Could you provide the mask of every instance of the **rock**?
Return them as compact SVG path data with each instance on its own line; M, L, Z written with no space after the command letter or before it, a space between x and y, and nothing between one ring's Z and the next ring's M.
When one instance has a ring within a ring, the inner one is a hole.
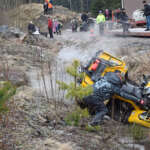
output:
M6 33L8 29L8 25L3 25L1 26L0 27L0 35L2 33Z
M17 88L16 95L14 96L14 100L20 100L18 99L22 100L20 99L28 100L28 101L32 100L35 94L35 89L34 91L31 87L25 86L21 86L23 87Z
M24 34L20 29L13 27L9 27L6 25L2 26L0 28L0 33L1 37L7 40L13 38L20 38L25 35Z
M47 138L44 142L44 144L48 146L50 149L51 150L73 150L73 149L70 144L71 143L61 143L53 139L49 138L48 140Z
M0 73L0 80L9 80L12 84L16 86L27 85L28 81L26 74L20 70L11 70L7 69L9 70L2 70Z

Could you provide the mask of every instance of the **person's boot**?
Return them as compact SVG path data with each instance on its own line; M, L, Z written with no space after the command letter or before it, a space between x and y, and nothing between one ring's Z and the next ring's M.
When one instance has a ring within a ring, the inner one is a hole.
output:
M90 123L91 126L94 126L99 125L103 123L102 121L103 117L106 113L104 112L98 112L98 114L97 112L95 116Z
M148 29L143 30L146 31L150 31L150 29L146 28Z

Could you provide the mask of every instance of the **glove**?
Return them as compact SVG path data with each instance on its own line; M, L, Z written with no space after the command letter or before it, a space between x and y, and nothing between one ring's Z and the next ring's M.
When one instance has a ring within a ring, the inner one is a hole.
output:
M84 104L83 100L77 100L77 105L79 105L81 109L82 109L86 108L85 103Z

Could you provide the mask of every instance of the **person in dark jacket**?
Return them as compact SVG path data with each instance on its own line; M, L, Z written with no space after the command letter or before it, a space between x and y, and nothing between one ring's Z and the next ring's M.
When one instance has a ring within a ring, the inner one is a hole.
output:
M148 5L146 1L143 1L144 7L144 14L146 17L146 23L147 27L145 31L149 31L150 29L150 5Z
M95 115L90 124L90 125L94 126L100 124L102 122L104 115L106 115L108 111L106 105L105 107L104 101L109 99L111 98L113 94L117 93L118 94L122 86L122 81L120 71L115 71L117 72L109 72L103 77L93 85L93 94L92 94L88 96L83 98L83 100L77 102L81 108L88 108L89 112L91 115Z
M46 2L44 2L43 7L44 11L44 15L48 14L48 3Z
M121 11L119 15L119 19L121 24L122 24L124 34L126 32L128 32L129 25L128 20L129 19L124 8L122 9L121 10Z
M32 21L30 21L30 23L28 25L28 33L31 34L36 31L36 28Z
M88 20L88 15L85 13L84 12L81 16L82 23L83 22L87 22Z
M61 30L63 26L61 22L58 22L58 24L56 28L56 31L57 35L61 35Z
M142 98L140 91L141 90L137 87L125 82L124 77L121 76L121 72L118 70L114 71L116 72L107 72L105 76L100 78L93 86L93 93L90 95L86 97L85 97L80 101L78 101L78 104L82 109L87 108L88 108L89 113L94 116L90 124L90 125L94 126L100 124L103 120L104 115L106 115L108 111L106 106L104 103L105 100L109 100L114 94L116 94L127 99L129 99L140 104L144 105L145 103Z
M50 37L51 38L53 38L53 22L51 18L49 16L48 18L48 29Z

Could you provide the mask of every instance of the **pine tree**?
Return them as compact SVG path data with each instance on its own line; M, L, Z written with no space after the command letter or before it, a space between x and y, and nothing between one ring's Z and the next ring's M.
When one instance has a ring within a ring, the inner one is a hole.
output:
M99 10L103 10L108 9L113 10L121 7L121 1L119 0L112 0L110 3L110 0L93 0L91 6L91 11L93 15L93 16L97 16L97 15L99 11Z
M64 83L66 82L58 81L56 82L59 84L60 88L67 91L66 97L69 98L74 98L77 103L77 100L82 100L83 97L86 96L90 95L93 91L92 85L91 87L90 85L85 87L84 88L81 84L77 84L77 80L80 78L81 80L84 76L84 73L78 73L78 68L80 65L79 61L78 60L74 60L72 64L66 69L67 73L73 77L74 78L74 82L70 82L70 84ZM87 120L88 120L90 116L88 110L86 109L83 110L78 107L75 107L75 111L70 112L66 118L65 117L65 121L67 125L81 126L83 127L84 125L84 130L89 131L94 131L96 132L100 130L101 129L100 126L90 126L87 124Z
M69 84L66 83L61 81L57 81L58 85L59 83L60 88L67 91L66 98L74 98L75 100L75 101L79 100L83 100L81 99L85 96L87 96L92 93L92 87L90 85L86 87L84 87L80 84L77 84L77 81L80 77L80 79L83 78L84 74L82 73L78 73L78 68L80 65L79 61L78 60L74 60L72 64L70 65L72 66L67 67L66 71L68 71L66 72L74 78L74 81Z
M0 89L0 115L8 110L7 105L6 107L6 102L9 98L15 94L16 90L16 88L9 82L5 82L1 85L0 86L1 86Z

